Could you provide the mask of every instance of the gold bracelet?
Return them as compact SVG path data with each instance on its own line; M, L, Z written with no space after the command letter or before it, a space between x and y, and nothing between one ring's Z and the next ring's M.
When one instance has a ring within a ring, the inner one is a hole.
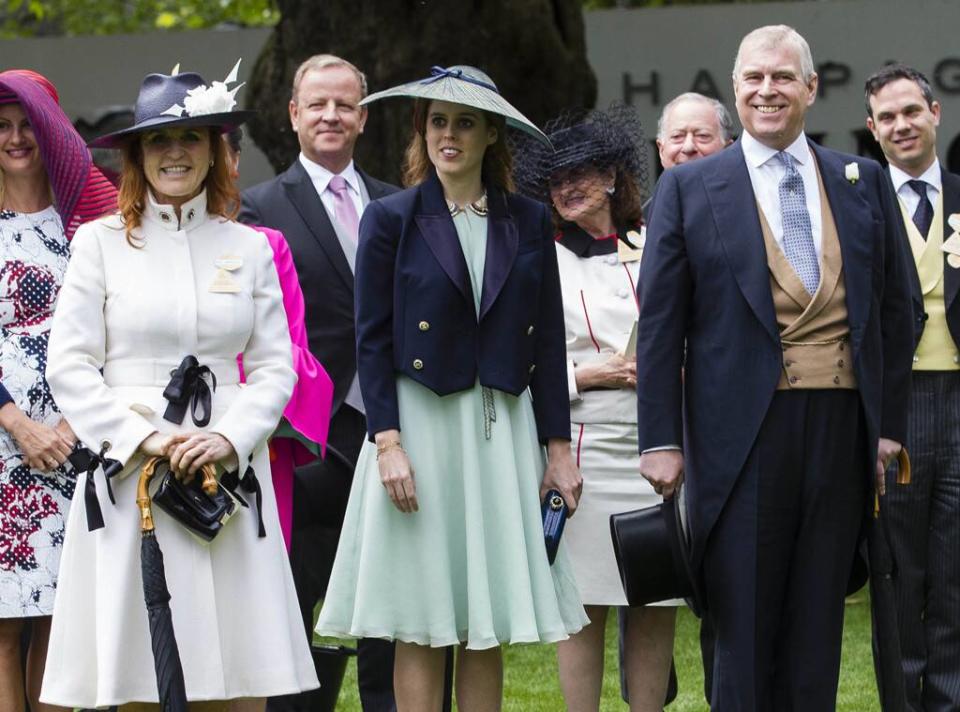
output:
M394 449L398 449L404 451L400 441L392 441L382 445L377 445L377 451L376 456L378 460L382 454L390 450Z

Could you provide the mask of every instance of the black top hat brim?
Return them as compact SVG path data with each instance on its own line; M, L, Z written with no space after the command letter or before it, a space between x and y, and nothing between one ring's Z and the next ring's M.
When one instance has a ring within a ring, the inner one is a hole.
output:
M685 598L694 614L700 615L704 609L705 598L700 577L696 574L689 551L689 543L683 529L680 498L678 493L673 498L653 507L612 515L610 521L614 550L628 605L639 606L676 598Z
M178 117L170 115L157 116L146 119L135 125L99 137L88 143L89 148L120 148L132 137L147 130L180 127L214 127L225 133L233 130L252 118L257 112L244 110L237 111Z

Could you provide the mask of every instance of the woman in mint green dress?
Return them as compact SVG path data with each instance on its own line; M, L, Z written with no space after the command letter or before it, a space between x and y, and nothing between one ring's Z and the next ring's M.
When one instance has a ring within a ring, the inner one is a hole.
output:
M571 453L562 303L550 218L543 205L511 193L510 156L504 141L507 124L546 140L537 128L507 103L486 75L471 67L434 68L432 77L370 96L366 103L387 96L415 96L415 133L407 150L405 179L408 189L369 204L363 216L356 264L358 367L370 438L361 452L326 600L316 629L321 635L382 638L396 640L395 691L399 710L441 710L445 647L457 645L456 692L460 710L498 708L502 694L501 643L557 642L580 630L587 621L562 544L553 566L547 561L540 511L541 496L554 487L574 512L582 483Z

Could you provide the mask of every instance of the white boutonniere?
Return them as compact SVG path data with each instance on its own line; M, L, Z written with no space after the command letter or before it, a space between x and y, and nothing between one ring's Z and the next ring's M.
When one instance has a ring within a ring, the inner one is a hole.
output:
M855 162L851 162L845 165L845 178L852 184L856 184L860 178L859 165Z
M183 106L174 105L162 113L178 117L185 116L191 117L230 112L236 104L235 96L237 91L245 84L241 83L232 89L228 89L227 85L236 82L240 60L236 64L223 82L214 81L210 86L199 86L187 92Z

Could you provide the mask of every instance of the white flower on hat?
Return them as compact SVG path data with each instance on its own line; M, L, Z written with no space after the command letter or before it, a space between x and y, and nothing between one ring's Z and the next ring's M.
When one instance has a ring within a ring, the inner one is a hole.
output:
M242 83L230 90L227 85L237 81L238 70L241 60L238 60L231 71L222 82L214 81L211 86L198 86L188 91L182 106L176 104L162 113L179 117L185 116L192 117L231 112L236 104L235 96L237 91L245 84Z
M859 166L856 162L851 162L845 165L845 177L851 184L855 184L860 179Z

